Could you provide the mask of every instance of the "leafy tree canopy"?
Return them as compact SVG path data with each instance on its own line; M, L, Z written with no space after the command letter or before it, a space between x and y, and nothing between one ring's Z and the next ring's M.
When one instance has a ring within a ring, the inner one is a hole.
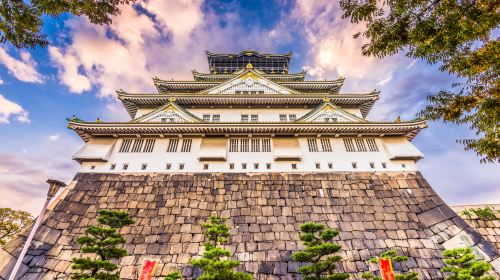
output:
M203 269L203 273L197 280L252 280L252 275L248 273L236 271L236 267L241 263L237 260L230 260L231 253L229 250L219 247L223 244L228 243L229 232L229 228L225 223L226 219L212 215L207 222L202 224L204 231L204 235L206 239L204 245L205 251L202 258L191 262L193 266Z
M473 150L482 157L481 162L500 162L500 141L498 128L500 120L500 92L499 87L500 59L500 45L498 33L494 34L500 23L499 2L492 0L421 0L417 1L397 0L387 1L365 0L341 0L340 5L344 12L343 17L348 18L354 23L366 23L366 31L354 35L355 38L362 36L368 39L368 43L362 46L362 55L383 57L404 51L408 57L422 59L432 64L440 62L440 69L458 76L461 82L454 84L455 91L444 90L428 98L429 104L420 114L427 118L460 124L468 123L477 136L475 139L460 139L466 150Z
M499 216L498 218L498 213L500 213L500 211L494 209L488 206L487 206L483 208L474 208L466 209L461 212L462 215L467 217L469 219L473 219L475 218L486 221L495 220L500 220Z
M298 272L303 273L303 280L318 280L322 279L335 280L348 279L350 274L336 272L336 264L342 260L341 256L334 254L341 250L341 245L337 244L332 241L339 233L337 230L328 228L323 224L309 222L301 225L300 227L301 233L299 237L306 247L306 249L301 251L295 252L291 256L293 260L300 262L307 262L311 264L303 266L298 269Z
M65 13L69 13L78 16L86 16L93 24L107 24L111 23L111 17L120 13L119 6L123 4L128 4L136 0L108 0L104 1L94 0L33 0L29 1L9 0L2 0L0 6L0 41L3 43L9 42L18 48L34 47L39 46L46 47L48 43L46 35L42 33L43 22L42 17L48 15L48 16L57 17Z
M111 261L119 259L127 255L127 251L119 246L125 243L125 240L121 234L117 233L117 229L134 223L127 212L121 211L100 210L98 218L99 226L91 226L86 229L86 235L82 236L77 239L77 243L82 245L81 252L92 254L93 258L86 257L84 258L73 258L72 268L74 271L72 274L72 279L85 280L119 280L118 274L112 272L119 267Z
M33 221L33 216L29 213L25 211L19 210L14 210L10 208L0 208L0 245L6 244L13 236L19 232L30 223Z
M461 248L457 249L448 250L444 251L443 255L446 266L441 270L449 275L446 279L453 280L460 280L464 279L473 280L493 280L497 278L487 274L491 269L491 265L484 261L477 260L475 256L470 248Z

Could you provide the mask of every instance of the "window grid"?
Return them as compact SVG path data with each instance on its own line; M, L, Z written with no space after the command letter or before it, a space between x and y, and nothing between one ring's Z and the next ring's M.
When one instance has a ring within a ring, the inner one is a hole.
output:
M219 114L215 114L213 115L212 116L212 122L219 122L220 120L220 115Z
M262 139L262 152L271 152L271 139Z
M130 149L132 143L132 139L123 139L121 146L119 150L119 152L128 152Z
M287 115L283 114L280 114L279 117L280 118L280 122L287 122Z
M131 152L134 153L141 152L144 141L143 139L135 139L132 147Z
M309 151L312 152L318 152L318 147L316 139L312 138L309 138L307 139Z
M252 114L251 117L251 122L258 122L258 115L254 114Z
M246 114L242 115L241 116L241 122L248 122L248 115Z
M210 121L211 116L209 115L211 114L204 114L202 118L204 122L205 121Z
M153 151L155 143L155 140L157 139L146 139L145 146L144 144L143 152L148 153L154 152Z
M345 138L343 139L345 147L347 152L354 152L356 151L354 146L353 141L352 139Z
M192 139L183 139L182 145L181 148L181 152L190 152L191 150L192 143Z
M294 114L290 114L289 117L289 121L291 122L296 121L296 115Z
M239 139L230 139L230 147L229 151L232 152L238 152L238 145Z
M364 152L368 151L367 150L364 140L365 139L356 138L355 140L357 151Z
M330 152L332 151L331 142L330 144L330 139L326 138L322 138L321 141L321 145L323 153L324 152Z
M251 151L254 152L260 152L260 139L251 139Z
M240 139L240 152L249 152L249 139Z
M370 151L374 152L379 151L376 143L375 139L371 138L367 139L366 138L366 143L367 141L369 151Z
M167 148L167 152L176 152L177 150L179 139L169 139L169 143Z

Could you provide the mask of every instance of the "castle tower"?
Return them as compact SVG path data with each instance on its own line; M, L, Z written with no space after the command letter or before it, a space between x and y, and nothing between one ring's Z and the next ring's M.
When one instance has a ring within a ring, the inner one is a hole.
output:
M24 263L23 277L27 279L54 278L67 279L70 272L70 260L79 251L73 240L90 224L95 223L96 211L102 208L128 210L137 223L124 231L129 255L121 261L121 279L135 279L144 258L160 259L157 275L164 275L173 269L179 269L189 277L197 273L189 267L189 260L201 253L203 237L200 225L214 210L228 219L233 229L229 247L242 264L240 269L254 273L256 279L292 279L299 264L291 260L290 254L299 247L298 230L300 224L307 221L325 223L340 230L339 241L343 246L344 261L340 269L353 274L353 280L369 268L368 259L388 249L395 249L410 257L410 262L400 269L418 271L422 279L442 279L440 255L443 249L466 245L471 246L499 269L499 249L487 241L452 211L436 194L417 170L416 162L424 156L410 141L427 125L424 119L381 122L368 120L367 115L379 96L378 92L354 94L340 93L344 79L317 81L305 80L306 72L288 73L291 54L264 54L249 50L236 54L218 54L207 52L209 73L193 72L193 81L153 79L157 93L130 93L120 89L118 96L132 119L127 122L84 121L75 117L69 120L68 127L76 132L86 144L72 157L82 165L74 180L52 207ZM0 252L2 277L14 258L23 239L21 235Z

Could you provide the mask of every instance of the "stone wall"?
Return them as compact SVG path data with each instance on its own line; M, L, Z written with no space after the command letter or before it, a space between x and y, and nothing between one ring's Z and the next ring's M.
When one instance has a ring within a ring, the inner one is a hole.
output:
M299 224L308 221L322 222L341 231L337 239L343 246L342 253L344 260L339 270L352 273L352 279L358 279L361 272L377 268L367 262L370 258L388 249L395 249L411 258L407 264L396 266L397 270L416 270L423 279L442 279L443 275L439 270L443 265L440 255L446 242L465 235L472 240L474 246L494 263L500 261L498 249L494 247L452 211L438 196L419 173L309 173L305 174L156 174L144 175L76 174L76 182L63 198L47 216L36 236L22 267L21 279L68 279L71 258L79 255L75 240L90 225L95 224L98 209L112 209L127 210L135 220L135 224L123 229L127 242L126 248L130 254L121 261L120 279L137 279L140 266L145 258L161 260L155 276L165 275L174 269L180 269L188 278L200 272L193 271L189 264L191 258L201 255L204 238L200 224L214 211L229 219L232 236L228 247L242 263L240 269L254 273L254 279L295 279L295 271L301 265L291 260L291 253L301 247L298 236ZM26 232L10 242L0 253L0 276L5 279L15 260L11 255L18 255Z

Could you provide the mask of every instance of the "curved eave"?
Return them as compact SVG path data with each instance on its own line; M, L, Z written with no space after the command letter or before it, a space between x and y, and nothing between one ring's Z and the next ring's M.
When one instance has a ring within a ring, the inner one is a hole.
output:
M233 78L238 74L218 74L200 73L193 70L193 76L195 81L219 82L226 81ZM273 81L278 82L300 81L304 81L307 71L303 71L299 73L289 74L269 74L263 73L262 75L266 78Z
M417 135L419 131L427 126L426 120L418 120L420 121L395 123L378 122L360 123L336 123L332 124L318 123L177 123L173 124L165 123L95 123L77 122L69 121L68 127L76 132L83 140L87 141L93 137L114 136L112 137L137 135L162 137L166 135L192 134L207 135L244 134L252 134L256 135L261 134L286 135L300 134L301 135L331 135L336 137L341 136L404 136L410 141Z
M290 61L290 57L291 59L293 53L290 50L288 53L284 54L266 54L251 50L247 50L245 51L241 51L240 53L236 54L223 54L213 53L209 51L206 51L207 58L222 57L228 57L230 56L235 57L239 57L251 55L255 55L261 57L287 57Z
M196 94L186 95L148 94L131 94L122 92L118 92L118 99L120 99L130 116L134 118L138 108L149 108L161 106L168 102L170 98L175 97L178 104L185 107L190 107L194 106L199 107L227 107L231 106L240 107L255 106L264 107L271 106L269 107L290 106L294 107L313 106L317 106L321 104L326 94L308 95L300 96L280 95L204 95L203 98ZM379 99L379 94L376 92L368 94L340 94L329 96L331 103L343 107L359 107L363 118L366 118L375 101Z
M159 93L193 93L202 91L206 91L216 86L220 85L224 82L236 77L235 75L226 80L222 81L168 81L157 79L153 79L156 87ZM292 90L304 93L312 93L325 92L338 93L343 84L344 79L337 79L339 80L325 81L275 81L277 84Z

